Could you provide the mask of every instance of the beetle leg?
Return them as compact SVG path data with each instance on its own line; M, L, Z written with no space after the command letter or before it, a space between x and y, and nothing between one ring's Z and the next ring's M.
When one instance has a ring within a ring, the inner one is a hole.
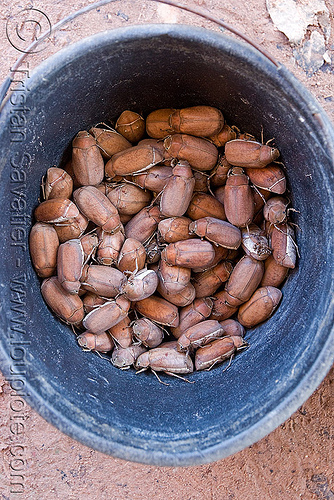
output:
M43 200L46 200L45 193L45 176L46 178L45 174L42 178L41 184L41 188L42 192Z
M147 367L143 367L143 368L135 372L137 373L135 374L139 374L147 370Z
M232 360L234 356L234 355L233 353L230 357L228 366L222 370L224 371L222 372L225 372L230 366L232 362Z
M94 351L92 352L95 352L101 359L110 360L110 358L104 356L103 357L99 351L92 350Z
M75 327L72 323L71 326L71 327L74 334L76 335L80 334L75 330Z
M299 225L290 221L289 224L294 226L300 230L301 232L302 230Z
M176 378L178 378L182 380L191 384L195 383L195 381L191 381L187 379L186 378L172 372L165 371L164 373L165 373ZM168 383L167 385L169 385Z
M266 204L266 200L262 194L257 187L253 184L251 184L251 186L261 198L264 203L265 204Z
M298 213L300 213L300 211L296 209L292 208L288 208L287 210L287 214L291 211Z
M164 191L166 186L156 195L156 197L152 200L151 204L146 207L147 208L152 208L157 200L161 197ZM151 239L147 240L150 241L150 240ZM155 234L154 232L153 234Z
M266 145L270 145L268 144L276 139L272 138L268 140L265 144ZM263 139L262 142L263 144Z
M244 350L244 349L248 349L250 346L250 344L248 342L244 341L244 344L239 347L236 348L237 351Z
M214 361L212 365L208 368L205 369L205 371L209 371L218 363L217 359L216 361Z
M152 371L160 383L164 385L168 386L171 385L167 383L162 381L158 375L156 371L151 368Z
M145 243L145 246L148 246L154 238L156 236L157 232L156 230L148 239Z
M275 182L274 181L274 185L273 183L268 190L271 192L272 192L272 189L278 184L283 181L284 181L284 177L280 179Z
M104 153L105 153L106 156L110 157L110 156L105 150L102 146L96 143L97 147Z

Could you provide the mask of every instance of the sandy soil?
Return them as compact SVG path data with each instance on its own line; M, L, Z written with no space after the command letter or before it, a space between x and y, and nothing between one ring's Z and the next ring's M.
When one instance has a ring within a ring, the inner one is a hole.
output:
M10 427L13 415L9 407L12 392L7 382L0 375L0 494L2 499L23 498L28 500L81 499L143 500L147 498L180 500L237 500L280 499L334 500L333 449L333 393L334 369L332 369L319 388L291 418L269 435L254 445L230 457L213 464L187 468L168 468L144 466L112 458L85 447L59 432L28 407L25 408L25 422L24 449L22 453L24 481L24 493L10 493L10 465L13 459L10 446ZM275 28L267 12L264 0L248 0L246 10L238 0L231 0L217 8L213 0L188 0L187 5L194 4L210 10L255 40L286 66L315 96L334 122L333 90L334 86L334 66L327 64L312 76L307 76L294 60L293 50L286 37ZM37 58L28 59L32 66L56 49L74 40L103 29L145 22L186 22L196 25L212 27L212 25L190 15L184 15L164 6L155 7L152 2L138 2L134 4L124 1L99 9L83 20L75 20L70 27L63 29ZM0 9L0 81L4 78L19 54L8 42L5 31L5 23L9 16L25 7L33 7L46 13L53 25L67 14L93 2L76 0L13 1L3 0ZM333 33L326 49L334 62L334 38ZM331 12L332 32L334 32L333 4L328 0L327 5Z

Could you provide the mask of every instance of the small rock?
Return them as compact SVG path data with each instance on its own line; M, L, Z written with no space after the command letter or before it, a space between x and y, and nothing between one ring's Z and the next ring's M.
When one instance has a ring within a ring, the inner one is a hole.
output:
M316 72L324 63L324 58L326 51L324 36L317 31L313 31L311 34L310 39L304 43L301 47L294 50L293 53L296 60L299 65L303 68L306 73L310 76Z
M329 11L324 0L266 0L267 9L272 20L275 26L288 37L289 41L294 44L300 44L305 36L308 26L320 26L326 38L326 42L329 39L331 27Z

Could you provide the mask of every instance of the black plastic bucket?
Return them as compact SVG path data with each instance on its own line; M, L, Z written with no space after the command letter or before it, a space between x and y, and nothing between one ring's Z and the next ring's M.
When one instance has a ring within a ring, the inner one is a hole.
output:
M333 306L333 166L334 132L326 116L310 94L282 67L277 67L250 47L217 33L191 27L171 25L146 25L99 34L61 51L37 68L25 84L26 91L13 92L0 115L1 245L3 260L0 272L1 306L0 366L14 388L45 418L67 434L100 451L128 460L160 465L191 465L218 460L244 448L264 436L285 420L308 398L328 372L334 357ZM192 375L193 384L170 378L168 387L159 383L153 374L119 370L96 355L81 351L70 329L55 318L42 300L39 281L31 266L27 240L32 221L31 216L38 200L40 179L50 165L58 164L76 132L104 120L116 118L124 109L132 109L145 114L156 108L188 106L206 103L222 109L228 122L259 137L262 124L266 139L274 137L286 166L294 207L299 210L297 240L301 256L297 266L283 286L283 300L277 313L266 323L248 332L249 349L239 354L226 372L221 367Z

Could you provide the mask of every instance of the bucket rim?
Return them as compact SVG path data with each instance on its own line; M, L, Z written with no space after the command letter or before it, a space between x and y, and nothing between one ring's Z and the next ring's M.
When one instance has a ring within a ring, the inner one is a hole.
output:
M177 454L135 448L129 445L111 442L84 429L52 407L46 406L43 398L33 388L27 379L27 386L30 396L25 399L40 415L67 435L98 451L123 459L157 466L183 466L198 465L216 461L235 453L256 442L279 426L297 410L316 389L328 373L334 360L334 327L332 321L334 310L334 300L322 326L329 329L328 337L310 371L304 374L299 383L278 406L250 427L238 434L206 449ZM201 28L184 25L153 24L124 27L90 36L62 49L42 63L33 70L29 79L29 87L32 91L47 74L51 74L60 63L69 64L82 54L82 50L92 50L102 42L106 43L152 37L163 35L172 36L179 36L219 45L239 54L251 54L252 63L264 65L271 74L275 71L277 79L301 97L304 106L314 115L320 114L327 132L327 144L332 155L334 150L334 131L327 115L308 90L283 66L277 68L264 57L246 44L220 33ZM9 377L10 358L0 341L0 354L1 368L6 376ZM5 112L0 121L6 118Z

